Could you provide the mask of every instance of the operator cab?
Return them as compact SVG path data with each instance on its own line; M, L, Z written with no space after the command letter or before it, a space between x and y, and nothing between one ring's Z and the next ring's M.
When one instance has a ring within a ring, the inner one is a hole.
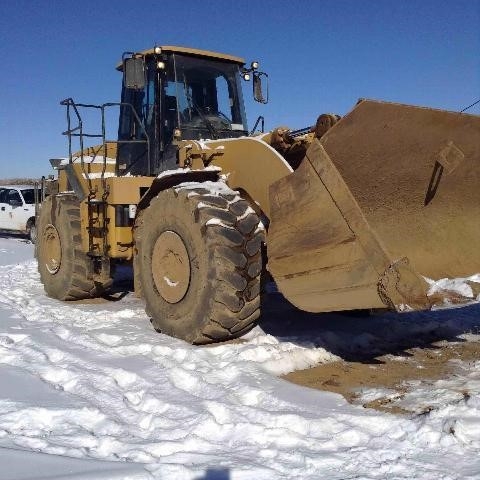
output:
M122 64L117 68L124 72L118 136L119 144L117 164L120 174L155 175L167 169L176 168L176 146L179 140L190 140L232 138L248 135L248 131L240 81L245 72L244 60L238 57L211 52L180 47L156 47L145 52L124 54ZM139 140L138 144L131 140Z

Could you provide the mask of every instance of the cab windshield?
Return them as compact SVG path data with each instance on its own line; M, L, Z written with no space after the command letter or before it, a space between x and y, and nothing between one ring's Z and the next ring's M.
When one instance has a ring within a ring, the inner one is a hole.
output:
M170 73L165 82L166 125L181 130L182 138L191 139L237 137L248 133L240 84L239 66L236 64L175 54L171 58L173 68L167 69Z

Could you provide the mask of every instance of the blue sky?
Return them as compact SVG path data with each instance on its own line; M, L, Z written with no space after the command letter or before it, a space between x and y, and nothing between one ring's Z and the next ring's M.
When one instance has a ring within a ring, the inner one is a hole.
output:
M283 124L297 129L312 124L321 112L345 114L362 97L459 110L480 98L480 0L370 0L256 0L170 0L140 1L0 0L0 50L2 65L0 97L1 178L32 177L52 173L48 158L67 155L67 142L61 133L65 128L65 113L58 101L69 96L80 102L97 103L119 100L121 76L114 68L123 51L142 50L157 44L181 45L219 51L244 57L248 62L256 58L270 77L270 103L264 107L253 103L249 90L244 92L250 127L260 113L265 116L267 129ZM468 111L480 115L480 104Z

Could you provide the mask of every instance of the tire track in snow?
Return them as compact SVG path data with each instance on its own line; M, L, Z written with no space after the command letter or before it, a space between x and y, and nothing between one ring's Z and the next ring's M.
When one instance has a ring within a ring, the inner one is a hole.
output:
M293 472L301 478L343 478L383 478L387 475L410 479L410 471L425 472L423 478L436 478L457 455L459 459L469 450L452 435L442 431L428 417L412 420L367 411L349 405L339 396L306 390L273 378L268 369L278 372L297 366L304 366L336 358L321 349L305 348L264 335L252 336L246 343L197 348L153 332L141 306L118 302L107 309L90 305L68 305L44 297L34 262L0 268L0 302L20 315L19 324L0 331L0 363L20 368L58 390L78 399L78 407L65 409L0 401L0 445L20 447L53 454L147 463L154 475L173 474L172 478L187 478L182 474L210 466L243 469L256 472L258 478L291 478ZM449 453L448 459L440 469L442 450ZM432 453L418 458L419 449ZM443 478L457 478L446 473Z
M107 311L91 312L86 309L67 306L46 298L36 299L40 288L33 264L10 269L8 275L2 275L2 289L1 302L13 308L25 318L21 323L41 330L46 343L38 345L38 334L33 341L28 336L14 341L7 341L2 352L2 362L22 368L55 388L86 400L92 407L85 412L92 420L88 423L82 414L83 409L73 413L59 411L49 417L48 428L38 420L47 410L26 408L15 413L8 411L0 416L0 423L16 437L16 444L24 447L35 448L48 453L64 454L102 458L119 458L147 462L185 450L192 441L185 429L192 429L197 451L203 442L206 450L211 452L215 442L223 451L223 440L216 438L220 419L217 412L224 403L214 401L225 397L225 381L229 385L239 376L238 368L229 360L221 371L212 371L212 349L195 349L175 340L163 338L161 342L151 342L162 338L144 328L140 334L135 329L116 335L101 331L117 326L125 318L135 316L144 322L146 318L140 309L112 313ZM290 434L287 421L283 428L271 428L265 439L266 422L239 421L235 413L228 421L223 417L224 438L248 432L252 442L259 446ZM159 382L153 382L126 370L107 366L112 355L118 358L140 355L151 359L150 373L155 368ZM232 388L232 395L238 404L252 410L266 395L265 391L259 391L257 396ZM96 362L86 361L75 351L79 347L86 349L96 357ZM76 427L76 448L63 440L63 447L59 447L68 431L70 436ZM162 402L160 398L172 398L172 390L178 390L178 402ZM199 382L198 373L205 375L210 372L214 375ZM28 290L24 288L25 278L33 278ZM121 441L106 440L105 436L116 436ZM19 430L11 430L16 423ZM177 343L173 349L168 343Z

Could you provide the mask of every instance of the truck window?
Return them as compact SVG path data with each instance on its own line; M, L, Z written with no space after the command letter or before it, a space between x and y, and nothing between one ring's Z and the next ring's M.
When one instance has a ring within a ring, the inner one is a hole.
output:
M13 200L22 204L23 204L22 198L17 190L12 189L8 191L7 199L7 203L9 203Z
M22 195L26 204L34 204L35 202L35 200L34 189L25 189L21 190ZM39 190L39 199L41 195L40 191Z
M7 194L8 190L5 188L1 188L0 191L0 203L7 203Z

